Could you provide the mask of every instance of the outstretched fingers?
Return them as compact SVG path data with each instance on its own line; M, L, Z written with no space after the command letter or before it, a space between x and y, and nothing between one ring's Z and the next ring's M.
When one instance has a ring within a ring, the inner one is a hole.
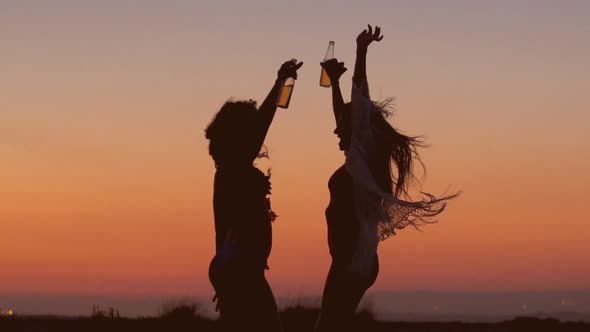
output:
M376 25L374 29L370 24L368 24L366 29L363 30L357 37L357 45L364 47L367 47L374 41L380 42L383 38L381 34L381 27L377 26Z
M375 31L373 35L373 40L377 41L381 41L383 39L383 35L381 35L381 28L378 26L376 26Z

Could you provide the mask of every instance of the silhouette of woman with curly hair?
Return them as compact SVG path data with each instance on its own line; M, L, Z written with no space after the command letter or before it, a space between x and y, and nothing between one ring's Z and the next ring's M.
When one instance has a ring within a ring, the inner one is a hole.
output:
M218 112L205 130L206 136L209 141L209 152L216 166L213 203L216 237L216 253L210 264L209 277L216 292L217 306L220 312L220 320L227 330L280 331L281 327L275 298L265 276L265 272L272 245L272 222L276 216L271 209L268 197L271 188L269 178L252 164L256 159L265 155L261 151L264 141L277 109L276 102L282 82L289 77L297 78L297 71L302 65L289 60L280 67L277 79L265 100L257 110L255 101L227 101Z

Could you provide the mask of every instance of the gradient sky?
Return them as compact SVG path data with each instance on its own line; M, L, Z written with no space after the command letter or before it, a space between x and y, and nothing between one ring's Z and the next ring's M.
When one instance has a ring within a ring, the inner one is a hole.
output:
M264 170L272 165L273 205L280 218L274 224L274 244L268 276L277 295L320 294L329 264L324 213L328 200L327 180L344 159L333 131L330 90L319 87L320 66L329 40L335 40L335 55L350 67L343 79L344 90L349 92L356 35L369 23L382 26L385 39L369 49L368 72L373 98L397 97L398 114L392 122L405 133L426 136L431 147L421 152L428 171L421 188L434 193L463 189L463 196L452 202L437 224L418 231L407 229L380 245L381 272L374 290L505 290L590 288L590 227L588 215L590 176L590 98L590 1L148 1L5 1L0 6L0 293L145 294L211 295L206 269L214 250L212 207L213 166L202 131L227 97L264 99L282 62L293 57L304 61L289 110L279 110L266 142L272 159L259 162Z

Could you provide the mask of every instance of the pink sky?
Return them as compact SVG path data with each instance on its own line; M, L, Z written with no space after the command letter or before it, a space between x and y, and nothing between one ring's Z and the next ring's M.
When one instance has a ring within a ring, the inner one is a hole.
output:
M465 194L450 204L438 223L418 232L407 229L380 245L381 273L374 289L416 290L499 289L556 289L589 288L590 226L587 213L590 160L590 104L586 90L590 83L590 3L566 0L557 6L547 1L492 2L432 1L298 2L282 3L274 1L227 2L130 2L106 1L92 7L72 1L54 1L50 4L4 3L0 11L0 73L0 265L3 271L0 292L41 292L129 294L211 294L206 268L213 253L212 180L214 170L202 131L227 97L264 99L282 62L293 57L304 61L289 110L280 110L267 139L271 160L260 165L273 168L273 205L280 217L274 227L275 242L268 276L277 294L320 294L329 262L324 214L328 199L327 180L343 160L334 135L329 90L319 87L320 63L329 40L336 41L336 56L353 68L355 35L368 23L382 26L385 39L370 50L368 72L374 98L397 97L398 113L393 121L404 133L425 135L432 147L421 152L428 169L422 188L435 193L461 189ZM351 69L342 82L346 92L350 87Z

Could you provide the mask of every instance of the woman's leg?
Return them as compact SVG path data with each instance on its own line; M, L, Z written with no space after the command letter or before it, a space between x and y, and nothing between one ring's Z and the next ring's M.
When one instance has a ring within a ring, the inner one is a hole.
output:
M209 267L209 279L215 291L215 296L217 300L216 308L219 312L219 320L222 330L231 330L232 328L231 324L239 320L237 316L237 306L235 302L235 299L232 295L231 284L232 282L230 277L232 274L228 265L222 263L218 256L215 256L212 260Z
M318 319L316 323L315 330L317 332L340 330L342 326L347 325L341 321L344 319L343 312L347 311L343 301L350 296L346 296L346 288L342 281L342 273L338 272L338 268L334 262L332 262L326 280L322 298L320 311Z
M327 278L322 299L320 314L315 328L316 332L343 330L349 327L357 309L365 293L371 285L375 282L378 272L378 260L376 260L374 270L369 278L363 277L358 273L350 271L346 265L332 262Z
M225 330L242 331L278 332L282 331L277 305L273 294L264 274L264 269L253 269L242 264L233 264L220 267L213 259L211 264L209 274L211 282L215 289L218 299L221 326Z
M340 331L350 326L356 307L356 299L358 298L359 288L357 284L353 282L351 277L346 269L333 262L331 266L327 277L322 300L320 313L316 328L316 332L333 331Z
M375 259L373 265L373 270L369 276L362 277L359 275L353 273L353 278L359 281L359 286L356 292L353 292L352 299L353 304L354 308L353 316L361 302L362 298L366 292L375 282L377 278L379 270L379 264L377 255L375 255Z
M266 278L265 278L264 270L262 271L257 271L251 284L251 286L245 285L243 287L251 287L251 292L250 301L244 305L254 310L253 316L257 317L255 324L257 326L256 331L278 332L282 331L282 327L279 315L278 308L273 292Z
M264 270L253 270L249 268L247 269L242 269L234 274L231 289L228 295L231 299L232 306L231 307L232 317L236 321L235 328L242 331L278 332L282 331L277 305L273 294L264 274Z

